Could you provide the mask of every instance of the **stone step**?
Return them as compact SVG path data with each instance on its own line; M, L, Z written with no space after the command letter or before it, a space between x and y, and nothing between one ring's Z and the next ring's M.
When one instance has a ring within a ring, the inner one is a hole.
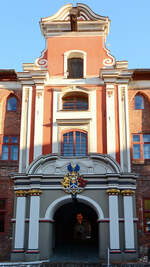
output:
M99 263L91 263L93 262L89 263L85 263L81 262L82 263L67 262L62 262L54 263L50 262L52 263L44 263L40 266L43 267L99 267L103 266Z

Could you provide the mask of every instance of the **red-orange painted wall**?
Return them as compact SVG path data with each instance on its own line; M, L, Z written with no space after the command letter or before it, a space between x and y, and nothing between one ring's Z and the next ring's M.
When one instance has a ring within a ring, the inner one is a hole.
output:
M108 56L103 46L104 46L104 37L100 36L93 36L91 37L53 37L49 38L47 42L48 50L48 69L50 76L63 76L64 74L64 54L66 51L73 50L82 50L86 52L87 54L87 75L94 75L98 76L99 75L99 71L103 66L103 59L107 57L108 59Z

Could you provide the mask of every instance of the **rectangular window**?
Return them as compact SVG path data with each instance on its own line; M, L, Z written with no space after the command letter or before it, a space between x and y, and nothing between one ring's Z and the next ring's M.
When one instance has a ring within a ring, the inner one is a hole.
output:
M6 199L0 199L0 233L6 232L5 231L6 217Z
M5 160L18 161L19 151L19 137L17 136L3 136L2 139L2 145L1 160Z
M144 199L143 204L144 207L143 208L144 222L144 232L150 233L150 199Z
M132 148L133 160L137 160L140 159L138 160L150 159L150 134L133 134L132 139Z

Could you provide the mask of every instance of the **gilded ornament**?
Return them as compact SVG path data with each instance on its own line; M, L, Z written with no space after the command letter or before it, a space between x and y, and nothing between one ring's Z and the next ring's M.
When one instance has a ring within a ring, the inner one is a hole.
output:
M85 185L86 187L87 180L83 179L83 178L79 173L80 168L78 164L77 164L74 166L70 164L67 167L69 172L68 174L64 176L64 178L61 182L63 189L65 192L70 194L75 195L78 193L81 193L84 189Z
M16 196L19 197L25 197L28 193L28 191L26 190L19 190L15 191Z
M117 195L121 192L120 191L119 189L111 188L113 189L109 189L106 191L108 195Z
M122 189L121 194L125 196L130 196L134 194L136 192L134 190L126 189L127 190L123 190Z
M28 191L28 194L31 196L37 196L41 195L42 191L39 189L32 189Z

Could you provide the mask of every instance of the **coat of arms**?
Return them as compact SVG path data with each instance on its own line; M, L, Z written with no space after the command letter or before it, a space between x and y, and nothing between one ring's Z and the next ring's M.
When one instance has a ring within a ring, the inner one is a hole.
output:
M83 178L79 173L80 168L78 164L77 164L74 166L73 167L70 163L67 167L68 171L69 171L67 175L65 175L63 180L61 181L63 188L65 192L74 195L78 194L76 193L81 193L83 191L85 186L86 186L87 180L83 179Z

